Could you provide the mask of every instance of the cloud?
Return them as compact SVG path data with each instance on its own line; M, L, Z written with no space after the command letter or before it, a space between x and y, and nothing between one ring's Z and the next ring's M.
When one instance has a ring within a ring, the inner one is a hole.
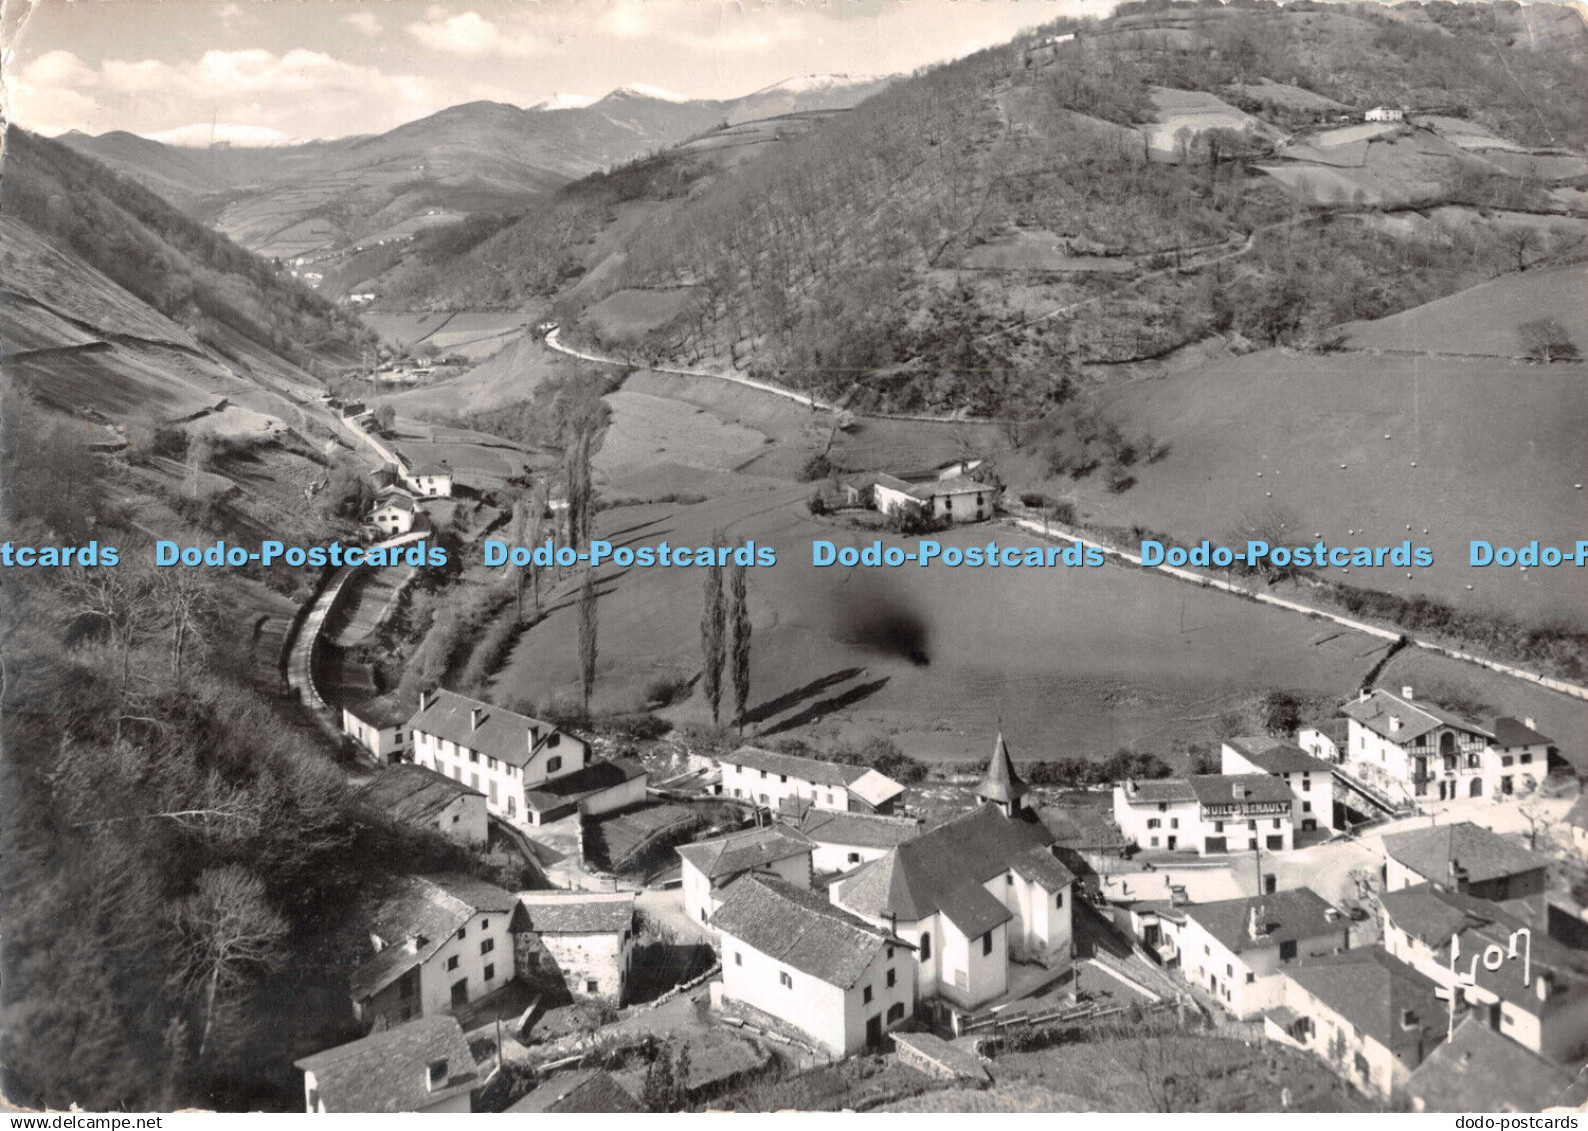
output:
M476 12L471 11L439 19L431 19L410 24L407 29L411 36L424 46L436 52L465 58L496 57L520 58L543 51L546 47L538 38L527 33L503 30Z
M363 35L373 37L380 35L383 29L383 25L377 16L369 12L356 12L343 17L343 22L352 27Z

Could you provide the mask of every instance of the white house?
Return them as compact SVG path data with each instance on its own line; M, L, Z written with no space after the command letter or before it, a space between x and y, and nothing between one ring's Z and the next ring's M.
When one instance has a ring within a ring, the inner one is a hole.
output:
M414 1018L444 1014L509 984L514 979L514 959L510 920L517 903L512 893L464 875L441 875L428 877L408 876L393 879L364 911L373 952L353 973L349 981L356 1016L370 1023L381 1020L394 1024Z
M888 850L917 836L922 830L922 822L914 818L880 816L860 813L843 813L810 807L788 821L813 843L812 868L818 875L844 872L885 855Z
M1484 794L1490 798L1530 792L1542 783L1548 772L1550 755L1557 752L1553 740L1538 732L1532 717L1519 720L1509 716L1500 716L1488 729L1493 733L1484 757Z
M992 517L997 492L995 488L965 476L961 476L910 483L887 474L878 474L867 477L856 486L856 491L862 494L868 485L874 507L880 513L890 515L916 509L930 518L948 520L955 523L977 521Z
M1297 745L1313 757L1325 762L1337 764L1345 760L1349 742L1349 721L1341 717L1322 722L1315 726L1300 729L1297 736Z
M304 1073L306 1113L344 1113L377 1114L404 1112L441 1113L468 1113L471 1109L471 1092L483 1083L459 1023L449 1015L415 1019L296 1061L294 1066Z
M520 892L512 923L519 976L534 986L550 978L558 980L574 999L599 999L620 1007L627 1002L629 980L633 967L635 900L634 893Z
M1368 110L1364 115L1364 120L1368 122L1397 122L1404 121L1405 113L1401 107L1378 106Z
M389 538L409 533L413 528L420 512L416 501L404 491L388 489L380 494L366 519L367 524L375 527L383 537Z
M777 810L787 798L803 799L820 809L888 814L893 811L905 788L896 781L870 768L782 754L744 745L720 759L723 795L742 799Z
M344 706L342 712L342 731L384 764L402 760L409 748L408 731L404 720L390 717L378 704L373 703L356 708Z
M1290 789L1295 802L1293 816L1297 828L1302 831L1333 827L1333 787L1330 767L1295 744L1263 736L1230 738L1221 744L1221 774L1226 775L1265 773L1280 778Z
M1539 896L1545 889L1552 858L1529 851L1515 842L1469 821L1412 829L1383 836L1385 856L1385 892L1429 882L1479 898L1499 901Z
M1415 701L1412 687L1403 687L1399 697L1381 689L1367 691L1341 708L1348 721L1347 767L1370 784L1412 802L1437 796L1438 800L1483 796L1484 755L1493 734L1481 724L1430 703Z
M1207 991L1236 1019L1251 1019L1284 1002L1283 968L1301 959L1332 954L1349 948L1347 920L1311 889L1303 888L1183 907L1186 922L1178 937L1182 977Z
M917 998L916 967L909 945L893 933L832 906L820 894L759 875L747 875L735 882L710 922L721 936L722 1000L750 1007L806 1034L816 1044L835 1055L844 1056L880 1046L885 1033L912 1018Z
M693 922L706 923L721 904L723 890L740 876L752 871L774 875L796 887L810 888L812 884L814 843L795 829L779 823L680 846L675 849L681 860L684 911Z
M1425 884L1385 893L1381 898L1385 947L1390 953L1457 995L1456 1010L1469 1009L1489 1027L1530 1050L1559 1063L1579 1062L1588 1052L1588 953L1554 940L1542 927L1494 902Z
M453 473L449 466L444 461L423 463L412 467L402 467L401 476L403 484L409 491L422 498L435 497L449 497L453 494L454 482Z
M1265 1027L1270 1037L1312 1052L1364 1093L1386 1100L1403 1090L1413 1070L1445 1039L1447 1024L1436 983L1376 945L1304 961L1283 970L1283 1002L1265 1015Z
M638 764L624 760L594 761L587 743L552 724L446 690L422 693L419 709L408 721L414 761L485 793L490 813L510 820L537 826L574 813L599 814L635 805L645 799L645 772Z
M1302 814L1300 801L1283 779L1266 773L1244 773L1225 775L1197 775L1186 779L1128 780L1114 788L1114 817L1124 835L1142 848L1215 854L1259 850L1285 851L1294 847L1294 830Z
M488 842L488 819L486 797L477 790L422 766L399 764L382 769L356 794L360 800L404 823L434 830L461 843L483 847Z
M1073 958L1073 874L1051 853L1052 834L1024 810L1013 820L989 803L900 845L828 886L833 903L877 926L886 926L914 947L921 1001L935 1000L951 1018L987 1005L1009 991L1009 960L1051 967L1066 967Z

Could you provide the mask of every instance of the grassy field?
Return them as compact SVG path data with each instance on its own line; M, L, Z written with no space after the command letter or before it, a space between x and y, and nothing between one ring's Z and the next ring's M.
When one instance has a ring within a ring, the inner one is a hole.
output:
M799 732L820 740L892 732L909 752L938 760L979 757L1000 724L1018 757L1034 759L1070 754L1106 755L1124 743L1164 750L1171 737L1208 731L1221 713L1272 687L1343 697L1371 666L1378 641L1332 632L1255 604L1220 598L1163 578L1110 565L1095 569L819 569L809 565L812 538L848 544L859 535L803 517L804 487L726 495L695 506L625 507L602 515L601 530L616 543L707 545L713 530L778 548L779 565L750 571L753 727L765 733ZM603 569L600 578L597 708L633 708L655 676L692 676L698 669L702 573L692 569ZM577 690L576 619L565 595L542 622L523 636L491 688L497 700L572 698ZM1001 528L983 525L943 536L944 544L1033 543ZM698 696L668 711L678 721L705 721L708 711Z
M1114 412L1172 445L1167 459L1139 470L1137 486L1117 497L1087 480L1080 488L1114 524L1139 523L1189 541L1227 538L1246 522L1285 519L1296 542L1312 542L1315 534L1333 545L1398 545L1404 539L1434 547L1437 564L1408 578L1404 569L1353 569L1340 579L1407 596L1427 592L1462 607L1582 624L1587 590L1580 570L1473 570L1466 564L1469 538L1513 545L1535 539L1573 544L1588 518L1588 497L1574 486L1588 480L1588 453L1580 442L1588 427L1588 390L1576 365L1541 366L1511 361L1346 352L1316 355L1267 350L1174 377L1122 387L1107 399ZM1425 343L1455 350L1514 341L1514 321L1544 307L1542 298L1505 297L1509 288L1562 288L1555 303L1568 303L1570 275L1548 281L1527 274L1492 286L1448 309L1437 303L1399 316L1399 333L1375 325L1354 330L1352 343Z

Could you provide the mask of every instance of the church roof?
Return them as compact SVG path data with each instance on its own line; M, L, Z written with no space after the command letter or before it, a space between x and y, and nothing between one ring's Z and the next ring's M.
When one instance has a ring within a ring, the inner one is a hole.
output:
M979 798L1007 804L1015 804L1030 791L1014 769L1005 740L1000 731L986 773L975 791Z

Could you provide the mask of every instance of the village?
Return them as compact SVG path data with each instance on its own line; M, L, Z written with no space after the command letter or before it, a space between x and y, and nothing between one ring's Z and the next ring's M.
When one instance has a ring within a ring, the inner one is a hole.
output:
M994 1087L1000 1066L982 1050L1057 1026L1130 1024L1156 1016L1312 1056L1368 1102L1426 1110L1532 1110L1566 1101L1588 1056L1588 918L1578 877L1588 845L1588 805L1573 758L1525 717L1468 718L1401 687L1372 686L1295 732L1228 736L1204 773L1122 779L1086 790L1029 786L1001 733L987 736L982 775L946 788L904 784L876 768L746 742L717 753L635 748L439 687L422 692L414 713L399 718L379 702L324 707L356 754L363 801L476 852L509 850L542 881L515 892L459 873L408 877L368 909L370 952L348 981L349 1007L369 1035L298 1060L307 1111L638 1111L704 1102L776 1067L786 1076L880 1056L919 1091ZM999 492L956 464L903 478L879 474L844 480L833 506L944 525L991 519ZM375 428L360 432L389 468L366 529L379 545L423 536L425 508L454 494L451 468L402 460ZM353 427L369 413L343 405Z

